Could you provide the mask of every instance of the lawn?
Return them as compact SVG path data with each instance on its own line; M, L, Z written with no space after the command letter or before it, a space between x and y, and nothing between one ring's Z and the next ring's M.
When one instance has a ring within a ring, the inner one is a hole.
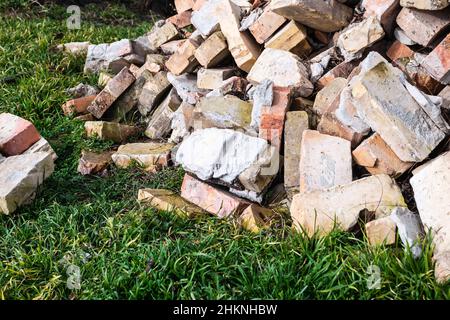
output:
M83 124L64 116L60 107L68 98L64 90L81 82L95 84L97 79L82 74L84 60L65 56L51 49L59 43L88 40L96 43L136 37L151 29L152 19L128 11L121 5L110 5L106 11L94 6L82 9L83 17L81 30L67 30L65 8L60 6L30 7L25 4L16 11L10 8L26 1L7 0L0 8L0 112L10 112L29 119L50 142L59 156L55 172L46 182L31 205L24 206L13 216L0 216L0 299L450 299L450 286L438 286L434 280L431 250L426 242L423 256L417 260L404 251L399 240L396 246L371 248L362 235L336 232L323 239L305 239L291 232L289 226L270 229L256 236L240 229L236 224L210 217L191 220L140 206L136 200L138 189L143 187L179 189L183 173L182 169L174 168L155 174L146 174L137 169L125 171L112 169L108 177L82 177L76 171L81 149L103 150L113 146L109 143L83 138ZM368 288L377 270L380 270L380 287ZM71 285L72 277L79 277L80 287Z

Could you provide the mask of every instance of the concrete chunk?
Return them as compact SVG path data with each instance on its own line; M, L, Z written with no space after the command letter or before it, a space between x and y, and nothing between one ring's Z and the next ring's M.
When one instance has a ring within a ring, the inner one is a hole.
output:
M113 152L107 151L99 153L82 150L81 157L79 161L77 170L80 174L84 175L88 175L101 174L105 172L112 161L111 156Z
M308 69L304 66L299 57L287 51L267 48L262 53L248 75L247 79L252 82L259 83L266 79L272 80L275 86L282 87L291 87L296 95L307 97L313 93L313 85L309 80L309 76Z
M396 225L402 242L406 249L410 249L412 253L415 258L420 258L422 251L420 241L423 235L423 227L419 215L412 212L407 208L399 207L394 209L390 217L394 221Z
M367 210L375 213L376 218L380 218L389 215L395 207L406 207L400 188L396 184L388 175L375 175L355 181L345 185L338 186L325 190L318 190L306 193L301 193L294 196L290 210L294 221L294 228L301 233L302 228L308 236L313 236L316 232L320 235L325 235L331 232L335 227L340 230L346 231L353 227L358 221L359 215L362 210Z
M50 153L54 162L58 157L57 155L53 149L50 144L45 138L41 137L38 141L34 143L31 147L26 150L23 154L31 154L35 153L42 152Z
M407 7L414 8L422 10L441 10L445 8L450 5L450 1L448 0L400 0L400 5L403 7Z
M37 189L43 182L47 178L54 172L54 165L52 157L50 153L42 152L38 152L29 154L9 157L0 162L0 212L6 214L10 214L17 210L18 207L34 198Z

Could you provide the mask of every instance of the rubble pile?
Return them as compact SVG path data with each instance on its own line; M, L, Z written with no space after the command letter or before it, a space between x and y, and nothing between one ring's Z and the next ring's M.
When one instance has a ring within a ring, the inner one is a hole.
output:
M395 244L397 234L415 256L421 255L420 241L424 230L434 235L437 280L444 281L450 278L450 255L449 216L450 160L448 150L450 95L450 2L445 0L336 0L326 1L304 0L178 0L176 4L178 14L156 24L148 33L134 40L125 39L109 44L72 43L61 46L62 50L86 55L85 73L98 73L100 90L83 84L69 91L75 96L63 106L63 112L85 121L86 134L122 144L117 150L101 154L84 151L78 168L82 174L101 174L110 164L125 168L136 162L146 171L154 172L173 165L182 166L186 172L180 194L167 190L141 189L138 200L162 210L171 210L191 217L208 213L223 218L234 218L245 228L255 232L267 227L278 217L277 210L282 204L289 207L294 229L307 235L324 235L335 229L355 231L364 219L369 244ZM140 134L147 138L132 142L129 138ZM405 186L412 185L413 196Z

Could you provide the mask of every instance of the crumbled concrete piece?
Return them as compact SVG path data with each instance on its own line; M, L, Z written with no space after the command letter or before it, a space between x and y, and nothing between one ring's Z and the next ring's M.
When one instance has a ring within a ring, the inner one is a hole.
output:
M394 209L390 217L395 223L402 242L406 249L410 248L412 253L415 258L420 258L422 251L420 241L423 235L423 227L419 215L413 213L407 208L403 207L399 207Z
M250 27L252 25L256 22L258 18L262 15L263 11L261 8L256 8L255 10L251 11L249 15L241 19L241 24L239 30L241 32L247 31Z
M148 115L152 111L154 107L160 103L164 96L171 88L171 84L168 79L166 71L160 71L145 83L141 92L138 103L138 109L140 113L144 116Z
M255 204L252 204L246 208L242 213L238 219L239 224L245 229L251 232L255 233L259 233L263 229L267 228L269 225L269 221L274 215L274 211L266 208L264 208Z
M365 18L372 16L376 17L380 21L382 26L386 33L391 34L393 30L396 18L401 8L399 5L399 0L363 0L361 6L365 10L364 15Z
M271 148L266 141L259 138L248 136L240 132L228 129L206 128L208 129L198 130L193 133L183 141L177 153L176 161L182 164L183 168L188 171L193 173L201 179L206 180L213 178L218 179L230 184L245 170L260 159L265 159L265 153Z
M291 111L286 113L286 118L284 134L284 186L287 188L298 188L300 184L300 176L299 169L301 144L303 132L309 128L308 114L304 111Z
M443 10L435 11L418 10L404 7L400 12L396 20L399 26L409 38L423 46L428 46L432 45L436 38L446 30L450 24L450 6Z
M201 208L194 204L189 202L183 198L179 195L172 191L163 189L140 189L138 193L138 201L141 203L146 204L159 210L163 211L172 212L172 211L181 216L193 217L200 216L207 214L207 212Z
M200 64L201 65L206 68L210 68L216 66L230 55L225 37L222 32L218 31L209 37L199 46L195 52L195 57Z
M308 69L304 66L299 57L287 51L267 48L262 53L248 75L247 79L252 82L259 83L266 79L272 80L275 86L282 87L289 87L293 88L294 94L299 95L303 97L307 97L312 94L314 86L309 80Z
M84 69L84 73L97 73L103 70L106 70L110 61L133 53L134 49L131 41L127 39L122 39L122 40L109 44L89 45L85 64Z
M300 192L306 192L314 190L324 190L338 185L349 184L352 180L352 169L351 146L350 142L341 138L325 135L313 130L304 130L302 135L299 170L300 180Z
M90 42L71 42L69 43L61 44L57 46L57 50L74 55L78 56L87 55L88 49Z
M300 24L292 20L287 25L283 27L270 38L265 44L265 48L270 48L284 50L289 51L301 57L307 57L311 53L312 49L307 39L306 28Z
M378 133L376 133L361 143L353 152L353 157L358 165L365 167L367 171L374 175L384 173L396 178L402 174L411 167L415 163L401 161L397 156L381 137Z
M107 169L112 161L111 156L113 152L109 151L98 153L82 150L81 157L79 161L77 170L80 174L85 175L103 174Z
M91 96L86 96L74 99L68 101L64 104L61 107L65 115L80 114L82 114L87 113L87 109L90 104L95 100L96 96L97 95L93 95Z
M315 113L321 116L330 110L332 103L337 99L338 99L342 91L347 85L347 79L337 77L333 80L317 93L314 103L313 109Z
M130 72L128 68L123 68L114 78L110 80L104 89L98 94L93 102L87 107L87 111L94 115L99 120L103 115L109 108L117 99L136 79L132 73Z
M400 188L396 184L388 175L375 175L355 181L345 185L341 185L325 190L320 190L304 193L300 193L294 196L290 210L294 223L293 227L300 232L304 231L308 236L313 236L316 232L320 235L325 235L331 232L335 226L339 229L346 231L352 228L357 223L361 210L367 210L370 212L374 212L377 219L389 215L395 207L406 207Z
M249 30L255 39L258 43L262 44L272 36L286 21L286 19L280 15L279 15L268 9L268 6L254 23L250 25Z
M272 11L287 18L300 22L300 23L313 29L325 32L334 32L348 25L352 17L352 9L336 1L297 0L272 0L269 6Z
M191 21L192 12L190 11L186 11L179 13L166 19L167 22L171 23L178 28L181 29L191 25L192 24Z
M249 72L253 65L254 65L260 54L260 47L252 37L248 33L239 31L240 25L240 20L241 8L229 0L222 0L220 6L220 11L218 12L220 25L221 30L227 41L229 49L238 67L244 71Z
M225 218L234 214L239 215L250 203L218 188L215 188L208 184L194 178L187 174L184 177L183 183L181 189L181 196L188 201L198 206L212 214L216 215L220 218Z
M448 195L450 191L450 186L448 182L450 179L450 152L446 152L433 160L426 163L413 171L413 176L410 180L414 192L414 196L420 216L426 231L432 233L434 248L435 272L436 280L440 283L444 283L450 279L450 269L445 268L449 266L450 238L450 226L448 222L450 203L450 199Z
M191 72L199 65L197 60L195 57L195 53L200 44L190 39L187 39L178 49L176 53L171 56L165 63L166 68L172 73L176 75L180 75L184 73Z
M97 95L100 91L99 89L93 86L81 83L78 84L78 85L72 88L67 89L66 92L67 94L71 95L74 99L83 97Z
M47 178L54 172L54 163L50 153L42 152L28 154L8 157L0 162L0 212L8 215L13 213L18 207L34 198L37 189L43 182Z
M427 70L432 77L438 81L444 84L450 84L450 34L448 34L444 40L424 59L422 63L423 67Z
M218 9L219 11L222 0L209 0L198 10L193 12L191 19L191 22L194 26L202 35L202 36L207 37L219 29L219 24Z
M144 86L146 82L152 79L152 75L150 71L145 70L128 89L115 101L105 114L104 117L106 120L114 122L119 122L123 120L129 112L133 110L137 105Z
M201 125L201 128L195 128L197 129L215 127L225 129L239 129L249 130L250 126L252 109L252 104L246 101L244 101L234 96L229 95L222 97L205 97L198 102L194 111L193 117L194 121Z
M112 159L117 167L122 168L127 168L135 163L142 167L144 170L153 172L158 171L169 165L171 149L175 146L169 143L162 143L150 142L148 143L131 143L120 146L117 151L112 155Z
M146 136L152 139L158 139L166 137L170 134L171 126L171 121L174 113L179 107L181 103L181 100L173 88L165 99L158 107L153 114L151 118L145 131Z
M407 162L418 162L424 160L429 154L446 136L445 120L441 117L439 107L434 103L438 102L432 97L425 95L407 82L403 74L397 69L393 67L382 57L377 53L371 52L361 65L362 69L361 73L350 81L352 99L357 111L358 117L370 126L373 131L377 132L401 160Z
M365 226L367 237L370 245L390 245L395 244L396 238L396 225L389 215L388 217L381 218L368 222Z
M266 140L279 151L281 148L282 139L286 113L290 106L292 98L292 92L290 88L283 88L275 87L273 90L273 100L272 105L266 105L261 108L261 112L259 130L259 137Z
M254 191L245 190L241 190L230 187L229 190L230 193L244 199L249 200L252 202L257 203L261 205L264 201L264 193L258 193Z
M13 156L21 154L41 138L39 133L33 124L27 120L9 113L0 113L0 153L6 156Z
M322 56L322 54L319 55L310 60L311 65L310 66L311 75L310 80L312 83L316 83L323 75L328 66L330 61L331 61L331 49L333 49L333 54L334 52L334 46L330 49L325 51L326 54ZM330 52L330 54L327 53Z
M422 10L441 10L445 8L450 5L450 1L448 0L400 0L400 5L403 7L407 7L414 8Z
M0 163L4 160L7 158L5 157L0 154Z
M264 79L261 83L254 87L249 95L253 101L253 105L251 118L251 122L250 126L257 132L259 132L261 121L261 114L263 106L272 106L273 102L273 82L268 79Z
M192 74L185 74L178 76L168 73L167 76L168 80L172 85L181 99L185 102L189 104L194 105L209 91L201 89L197 86L197 77Z
M179 108L174 112L172 116L171 127L172 132L170 137L168 141L171 143L179 143L186 137L190 134L189 130L192 124L190 120L186 116L186 109L191 109L193 112L193 106L186 103L182 102Z
M176 27L170 22L166 22L161 26L155 25L148 36L148 43L151 50L155 51L162 45L168 42L176 39L179 37L179 33Z
M103 140L110 140L119 143L126 141L130 137L140 132L138 128L134 126L126 125L112 122L98 121L86 121L84 126L87 137L97 138Z
M54 162L58 157L57 155L49 143L45 138L41 137L40 139L24 152L22 153L25 154L30 154L34 153L43 152L50 153Z
M203 89L208 89L212 90L220 88L223 84L224 81L228 79L236 73L234 68L227 67L229 68L206 69L201 67L197 74L197 84L198 88Z
M362 54L365 49L384 37L385 33L377 17L373 16L369 16L369 17L360 22L352 24L343 31L338 38L337 45L339 48L346 61L351 61L362 57Z

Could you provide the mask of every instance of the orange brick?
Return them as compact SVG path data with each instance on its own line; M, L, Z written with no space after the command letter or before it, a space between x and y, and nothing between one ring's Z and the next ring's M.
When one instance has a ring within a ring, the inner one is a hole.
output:
M20 155L40 139L40 134L31 122L29 121L9 113L0 113L0 154L7 156L11 156Z
M185 12L178 13L178 14L168 18L166 21L170 22L178 28L180 29L188 26L191 25L191 21L192 11L183 11Z
M402 58L413 58L414 56L414 51L413 51L407 46L403 44L399 41L397 39L390 47L387 52L387 56L394 62L399 59Z
M265 10L261 16L256 20L256 22L251 25L249 29L251 33L254 37L257 42L261 44L265 42L271 36L286 22L285 18L275 13L270 10Z
M285 88L275 87L273 91L273 101L272 106L267 106L262 108L261 113L259 132L259 137L264 139L268 141L275 147L280 151L283 132L284 125L286 114L289 109L292 97L290 88Z
M247 201L239 198L226 191L221 190L214 187L187 174L184 177L181 189L181 195L183 198L205 210L221 218L226 218L233 214L237 214L238 215L251 204Z
M67 101L62 107L63 111L65 115L78 114L83 114L87 112L87 107L95 100L96 96L97 95L90 95L92 96L87 96Z
M398 157L381 137L378 133L376 133L364 141L353 151L353 157L358 165L365 167L367 171L374 175L379 174L387 174L393 177L398 177L412 166L414 163L401 161Z

